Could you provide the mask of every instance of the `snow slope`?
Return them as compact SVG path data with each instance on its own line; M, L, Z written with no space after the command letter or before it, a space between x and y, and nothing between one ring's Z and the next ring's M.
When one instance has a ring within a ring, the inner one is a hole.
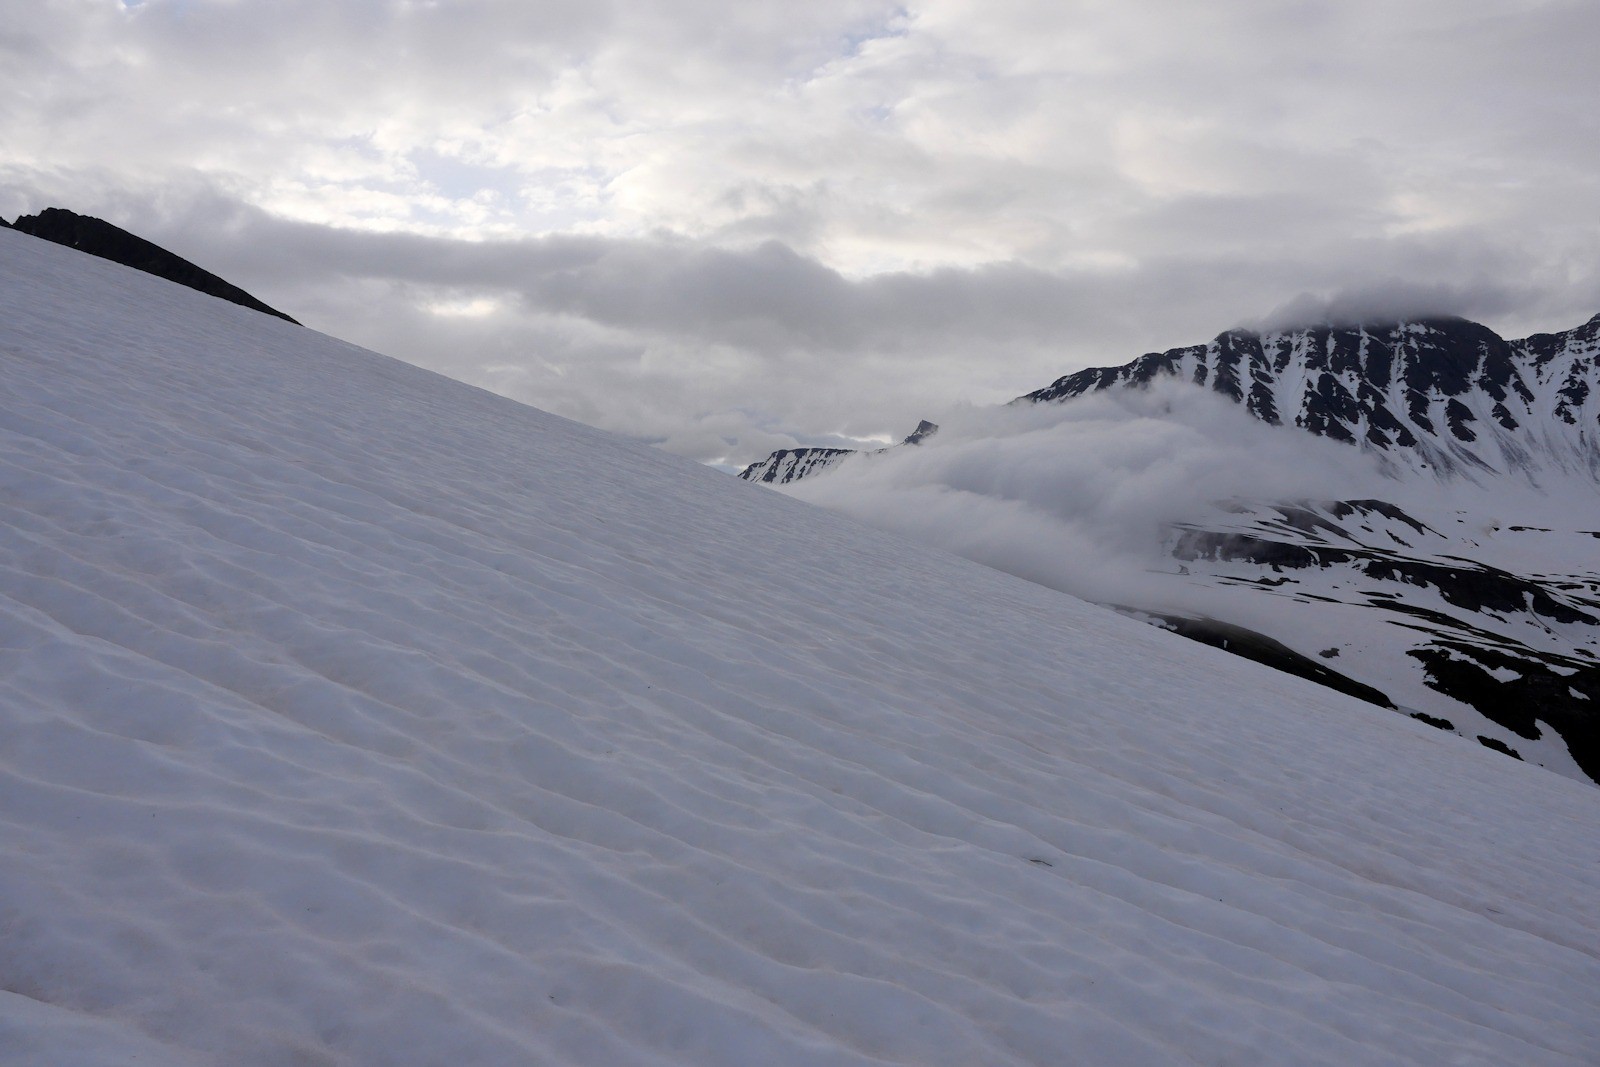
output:
M42 1064L1586 1064L1600 1045L1600 793L1323 689L684 462L78 253L0 230L0 1063Z

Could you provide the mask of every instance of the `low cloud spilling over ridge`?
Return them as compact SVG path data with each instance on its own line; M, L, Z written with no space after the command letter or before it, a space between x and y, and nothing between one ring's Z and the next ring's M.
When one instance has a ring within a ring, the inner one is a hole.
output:
M784 492L1044 585L1094 601L1134 605L1153 610L1184 608L1177 586L1154 579L1155 572L1171 573L1176 565L1161 550L1169 522L1198 520L1226 500L1338 499L1381 495L1388 482L1363 452L1289 427L1266 426L1224 398L1180 382L1158 382L1147 388L1092 394L1066 403L1025 405L958 414L921 445L850 459L822 475L785 486Z

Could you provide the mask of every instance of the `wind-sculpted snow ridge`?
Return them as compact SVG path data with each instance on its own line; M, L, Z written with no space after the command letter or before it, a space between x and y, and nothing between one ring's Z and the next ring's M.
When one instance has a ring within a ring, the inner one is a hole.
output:
M0 1063L31 1065L504 1064L1590 1064L1600 1042L1599 793L1398 716L636 445L109 264L0 230Z
M1223 333L1208 344L1147 354L1123 366L1078 371L1020 399L1040 402L1061 400L1112 387L1172 378L1204 386L1239 403L1263 422L1292 424L1315 434L1380 451L1387 463L1476 480L1511 473L1537 477L1540 471L1579 472L1600 480L1600 314L1580 328L1507 342L1483 325L1460 319L1432 319L1388 325L1325 326L1261 333L1242 329Z

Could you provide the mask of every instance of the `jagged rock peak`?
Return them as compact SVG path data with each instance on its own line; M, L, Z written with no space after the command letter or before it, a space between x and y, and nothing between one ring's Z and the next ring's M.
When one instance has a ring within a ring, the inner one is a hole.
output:
M163 248L99 218L78 214L66 209L50 207L35 215L20 216L10 227L27 234L128 266L236 304L298 324L292 317L269 306L242 289Z
M1018 401L1058 401L1109 388L1146 385L1162 377L1190 381L1243 404L1252 415L1270 424L1291 424L1325 437L1384 451L1399 462L1447 475L1477 476L1545 467L1584 471L1600 479L1600 315L1582 327L1509 342L1481 324L1458 318L1436 317L1392 324L1330 325L1275 331L1230 330L1206 344L1147 354L1121 366L1088 369L1066 376Z
M765 459L749 465L739 476L742 480L773 484L786 484L827 470L845 458L857 454L859 450L818 447L778 450ZM938 425L925 419L920 421L916 429L901 441L901 446L916 446L939 431ZM876 449L865 453L870 455L884 452L890 449Z
M743 480L765 483L784 484L795 481L833 465L847 456L856 454L855 450L831 448L813 447L778 450L763 460L750 465L738 475Z

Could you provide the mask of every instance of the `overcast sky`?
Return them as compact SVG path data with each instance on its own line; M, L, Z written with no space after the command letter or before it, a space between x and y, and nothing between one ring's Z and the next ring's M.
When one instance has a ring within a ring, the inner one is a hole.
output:
M0 0L0 215L57 205L106 218L202 264L315 328L586 422L648 438L703 462L743 463L792 444L897 437L953 406L1001 402L1086 365L1113 364L1334 297L1385 314L1454 311L1513 335L1574 325L1600 310L1600 4L1590 0L1213 0L1209 3L1045 0L784 0L144 0Z

